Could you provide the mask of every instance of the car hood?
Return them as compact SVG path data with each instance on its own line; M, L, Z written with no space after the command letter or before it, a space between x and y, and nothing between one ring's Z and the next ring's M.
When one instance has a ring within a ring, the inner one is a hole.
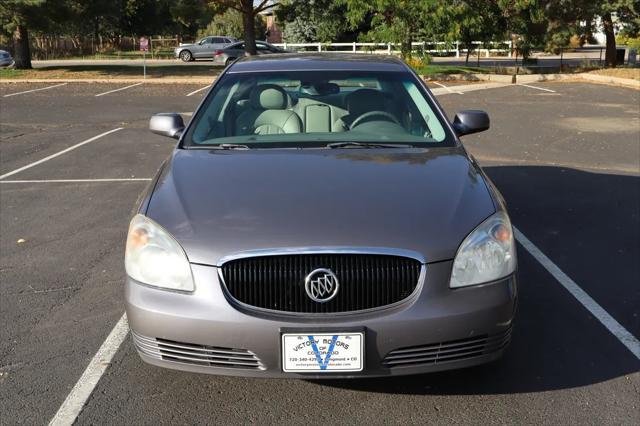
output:
M246 251L299 248L391 248L418 252L428 263L452 259L465 236L476 226L495 211L493 201L482 176L460 148L433 148L429 149L276 149L236 151L206 150L176 150L162 171L145 214L170 232L184 248L190 262L217 266L221 258Z

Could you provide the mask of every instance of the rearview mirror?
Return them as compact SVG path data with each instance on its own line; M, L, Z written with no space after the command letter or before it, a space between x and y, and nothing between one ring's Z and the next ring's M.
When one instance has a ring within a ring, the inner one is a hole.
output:
M476 133L484 131L490 128L490 118L486 112L479 110L464 110L457 113L452 124L452 125L458 136L461 136Z
M182 117L176 113L159 113L152 116L149 123L149 128L152 133L158 134L163 136L167 136L172 138L179 139L185 127Z

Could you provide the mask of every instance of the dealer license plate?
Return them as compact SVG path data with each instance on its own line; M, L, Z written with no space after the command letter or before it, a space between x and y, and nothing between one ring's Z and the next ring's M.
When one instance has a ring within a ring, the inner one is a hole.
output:
M364 338L363 333L308 334L282 334L283 372L302 372L363 371L363 358Z

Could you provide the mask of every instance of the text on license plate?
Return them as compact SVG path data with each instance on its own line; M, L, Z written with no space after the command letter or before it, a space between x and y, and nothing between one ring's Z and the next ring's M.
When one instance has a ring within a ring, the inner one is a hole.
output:
M283 372L302 372L363 371L363 356L364 338L363 333L305 334L291 334L287 333L282 335Z

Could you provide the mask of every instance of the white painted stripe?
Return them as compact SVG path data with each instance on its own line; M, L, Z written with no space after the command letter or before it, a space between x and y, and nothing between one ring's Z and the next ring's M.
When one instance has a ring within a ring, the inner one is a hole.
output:
M123 87L105 92L98 94L94 95L97 97L103 96L112 93L117 92L128 89L129 88L135 87L143 84L143 82L138 83L134 84L124 87Z
M186 96L189 97L193 95L209 88L210 87L212 87L209 85L204 87L203 87L187 94Z
M461 95L464 93L462 92L453 90L447 86L438 82L435 82L433 83L445 89L449 92L452 93L456 93Z
M79 147L92 142L100 138L123 129L121 128L116 128L93 137L49 156L37 161L12 171L0 176L0 180L18 173L57 157L75 149Z
M107 182L124 182L147 181L151 181L151 178L108 178L104 179L53 179L31 180L4 180L0 181L0 184L12 184L35 183L89 183L100 182L98 183Z
M457 92L464 93L472 91L484 90L497 88L514 87L514 85L510 83L490 83L478 83L462 85L454 86ZM436 88L430 89L434 96L447 95L455 92L448 91L450 89L445 87L446 88Z
M544 88L539 87L526 84L518 83L518 85L530 88L548 92L555 93L557 92L555 91L550 89Z
M60 84L54 85L42 88L34 89L15 93L7 94L2 97L9 97L33 92L46 90L66 85L69 83L62 83Z
M526 250L568 291L595 317L624 345L640 360L640 341L628 331L607 312L592 298L583 290L524 235L520 231L514 227L514 233L517 239Z
M102 376L111 362L118 349L125 339L128 333L128 325L126 314L122 316L92 359L80 378L75 385L55 415L50 421L49 426L53 426L72 425L76 419Z

